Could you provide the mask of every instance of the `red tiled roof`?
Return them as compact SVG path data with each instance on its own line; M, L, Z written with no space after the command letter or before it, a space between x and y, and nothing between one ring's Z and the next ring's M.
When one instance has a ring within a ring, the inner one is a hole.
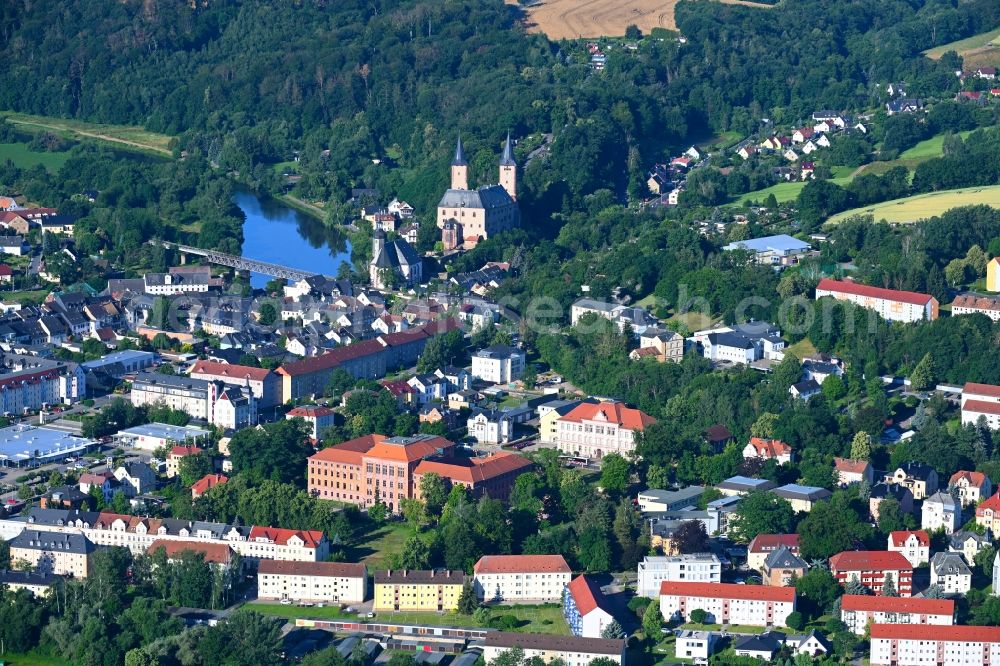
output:
M836 471L841 472L863 474L870 464L869 461L835 457L834 460L834 464Z
M980 516L985 510L990 509L995 513L1000 512L1000 492L998 492L977 506L975 515Z
M890 538L894 546L899 547L904 546L907 539L912 535L916 537L920 546L930 546L929 534L924 530L901 530L890 532Z
M785 546L794 553L797 553L799 548L799 534L760 534L753 539L748 547L748 552L753 553L767 552L776 549L781 546Z
M1000 642L1000 627L964 625L938 625L872 624L870 633L871 639L889 639L935 641L978 642L987 642L991 643Z
M1000 310L1000 299L993 297L987 297L964 294L955 297L952 303L952 308L968 308L977 310L992 311Z
M795 589L791 587L779 587L755 585L744 585L724 583L705 583L674 581L662 581L660 589L660 596L666 595L747 600L782 602L792 602L795 597Z
M1000 398L1000 386L979 383L967 382L963 387L962 394L963 396L970 395L979 395L997 398Z
M934 599L911 597L892 597L861 595L843 595L841 599L841 609L847 611L877 611L942 615L953 615L955 608L955 600L947 599Z
M954 485L964 479L970 487L982 488L987 479L986 475L981 472L963 470L954 473L950 479L949 485Z
M907 303L915 305L925 305L932 300L932 296L916 292L887 289L865 285L850 281L838 281L824 277L817 286L817 291L827 291Z
M289 411L286 416L306 418L320 418L329 416L335 413L332 409L322 406L309 405L305 406L299 406Z
M193 455L201 452L201 449L195 446L182 446L176 445L171 448L170 453L171 456L184 457L184 456Z
M5 264L0 264L0 276L13 276L13 269L9 265Z
M777 458L778 456L791 454L792 449L788 444L776 439L764 439L756 437L751 437L748 444L754 448L758 456L765 458Z
M558 420L562 421L579 422L586 420L597 420L598 416L602 415L605 421L616 424L625 429L642 431L645 427L657 423L656 419L637 409L626 407L622 402L608 402L586 403L580 404Z
M362 455L370 450L379 442L386 438L382 435L372 434L351 440L323 449L309 457L309 461L336 462L360 466L362 461Z
M599 586L585 575L580 575L571 581L567 586L568 591L572 597L581 616L583 616L602 606L603 594L600 590Z
M894 551L844 551L830 558L830 571L884 571L888 570L901 571L912 571L913 566L901 553Z
M275 560L262 560L257 567L258 574L271 574L355 578L366 577L367 573L365 565L361 563L325 562L306 562Z
M229 479L228 477L222 474L208 474L194 483L191 488L193 494L200 496L209 490L210 488L227 483Z
M386 442L386 437L375 444L365 455L369 457L379 459L411 462L435 455L439 450L452 448L454 443L441 437L432 437L434 438L420 439L404 444Z
M413 392L411 387L405 380L384 380L379 383L395 397L398 397L405 394Z
M59 374L59 369L50 369L42 371L30 373L20 374L2 379L0 379L0 388L11 386L18 386L22 384L33 384L45 380L49 380L57 378Z
M524 457L507 451L499 451L490 456L448 461L438 460L421 460L414 471L414 475L420 475L428 473L435 473L445 478L471 484L483 483L491 479L520 469L526 471L533 466L532 462Z
M365 340L350 345L336 348L322 355L284 364L276 370L279 374L291 376L302 375L338 367L343 362L356 359L379 352L384 348L377 340Z
M480 558L474 566L474 573L479 574L528 573L571 573L571 570L562 555L487 555Z
M196 541L157 539L145 551L151 555L161 548L165 549L168 559L175 559L180 553L187 551L204 554L204 562L226 564L230 562L232 552L229 544Z
M962 407L962 412L970 412L986 414L1000 414L1000 403L987 401L973 400L970 399L965 401Z
M269 369L240 365L230 364L205 360L198 360L192 368L190 373L191 375L202 374L218 377L222 377L240 379L247 379L253 381L264 381L271 372Z
M310 530L298 530L268 527L253 526L251 530L247 541L255 541L259 539L263 539L278 545L286 545L291 538L298 537L304 542L304 547L315 549L324 537L322 531Z

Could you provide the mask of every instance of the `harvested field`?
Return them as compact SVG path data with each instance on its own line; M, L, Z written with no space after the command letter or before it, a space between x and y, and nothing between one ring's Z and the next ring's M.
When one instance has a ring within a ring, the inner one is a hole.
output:
M995 29L986 33L960 40L924 51L924 55L936 60L948 51L956 51L963 59L964 70L971 71L983 66L991 66L996 67L1000 66L1000 29Z
M645 35L654 28L676 30L674 11L678 0L546 0L524 8L528 32L543 33L552 40L623 36L628 25L635 24ZM746 0L717 0L725 4L734 4L771 9L772 5L757 3ZM505 0L510 4L518 4L516 0Z
M922 194L846 211L830 218L827 224L835 224L854 215L872 215L876 221L884 220L891 223L909 223L939 215L953 208L982 204L1000 208L1000 186L985 186L943 191Z

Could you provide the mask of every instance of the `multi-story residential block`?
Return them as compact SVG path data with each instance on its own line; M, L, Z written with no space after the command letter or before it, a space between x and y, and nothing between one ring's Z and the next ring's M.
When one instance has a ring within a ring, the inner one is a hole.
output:
M504 345L496 345L477 351L472 355L471 376L486 382L496 384L506 384L521 378L524 372L526 356L523 350Z
M868 624L954 625L955 601L950 599L907 598L860 595L843 595L841 599L841 619L855 634L864 635Z
M179 473L179 468L181 460L188 456L201 454L205 451L194 445L181 446L175 445L169 451L166 456L165 465L165 475L169 478L175 478Z
M449 484L466 486L476 496L488 495L506 501L517 477L534 467L531 461L517 454L501 451L489 455L467 458L454 456L454 443L443 438L427 435L417 435L413 437L386 437L375 433L324 449L309 458L307 485L309 493L321 499L331 499L366 507L370 506L378 499L395 512L400 511L399 500L420 498L420 482L425 474L438 474Z
M721 563L718 557L711 553L696 553L671 556L646 556L638 565L637 592L639 596L653 598L658 597L662 581L712 582L716 583L721 582Z
M153 555L162 550L169 563L179 561L185 552L191 552L202 556L203 561L219 569L229 569L233 564L234 552L228 544L213 542L205 542L194 540L175 540L159 539L152 542L146 549L147 555Z
M210 381L217 381L247 389L257 401L258 408L263 409L268 408L281 404L281 379L273 370L248 366L236 365L205 360L198 360L191 369L189 374L192 378Z
M962 470L953 474L949 481L948 487L949 493L954 492L957 496L961 506L974 506L992 494L993 488L991 480L982 472Z
M972 573L961 554L952 552L940 552L933 555L930 564L931 584L940 586L944 594L965 594L971 589Z
M856 460L838 457L834 459L834 465L838 478L838 485L842 486L846 486L865 481L871 486L874 481L874 469L869 461L861 460Z
M393 570L376 572L374 576L374 611L429 611L433 612L452 611L456 609L465 581L465 576L461 571L439 570Z
M961 420L963 425L975 425L982 419L991 430L1000 429L1000 386L974 383L969 382L964 385L961 397Z
M793 585L793 581L804 576L809 567L804 560L784 546L779 546L776 550L772 551L765 560L762 571L763 575L762 580L763 584L767 586L785 587Z
M970 294L962 294L955 297L952 303L952 316L973 314L978 313L983 314L994 321L1000 320L1000 298L996 297L989 297Z
M892 499L899 503L901 510L906 514L912 513L913 509L913 495L910 489L902 485L879 482L872 487L869 497L869 508L872 518L877 521L879 517L879 508L882 502L887 499Z
M210 275L200 271L188 271L181 273L148 273L143 276L145 294L161 296L170 296L188 293L208 293L210 284Z
M838 582L843 585L856 577L860 583L876 595L880 594L887 575L891 576L897 592L902 597L909 597L912 593L912 582L913 566L901 553L888 551L844 551L830 558L830 571Z
M572 574L570 567L561 555L488 555L482 557L474 566L473 586L478 598L486 602L519 603L541 603L558 602L562 597L564 588L570 581Z
M755 537L748 546L747 567L751 570L761 572L768 556L773 552L782 547L787 548L793 555L799 555L799 534L760 534Z
M951 494L939 491L923 500L921 511L921 526L924 530L933 531L941 529L947 534L951 534L961 526L962 516L961 506Z
M640 347L630 353L630 357L634 360L647 357L655 359L660 362L679 362L683 359L685 351L685 342L683 336L675 332L654 327L645 330L639 335Z
M310 435L313 440L317 441L321 440L325 431L336 424L336 413L331 409L325 406L307 405L293 408L286 415L286 419L302 418L310 428Z
M1000 491L977 506L975 512L975 520L977 524L987 528L992 534L1000 534Z
M594 580L584 575L580 575L564 588L563 599L563 609L565 617L572 633L576 636L591 638L601 638L607 626L614 621L613 615L608 611L606 600L600 588Z
M984 534L979 534L975 532L962 530L952 534L949 540L949 552L954 552L962 554L967 563L973 563L976 555L987 547L992 545L992 534L988 531ZM1000 586L994 589L1000 590Z
M517 648L523 650L525 660L532 660L537 657L545 664L555 661L566 666L587 666L596 659L607 658L620 666L625 663L625 641L617 639L589 638L548 634L518 633L496 631L487 633L483 641L483 658L488 664L502 653Z
M269 560L259 563L257 571L258 599L290 600L297 602L355 604L365 602L367 587L367 571L365 565L336 562L294 562Z
M97 546L124 546L136 555L145 553L152 543L158 540L177 541L196 541L227 545L246 560L253 563L268 559L299 561L323 561L329 556L329 543L322 532L257 526L240 526L218 523L167 518L161 519L103 512L89 512L60 509L31 509L26 516L0 519L0 537L11 538L25 531L77 535L83 535Z
M240 388L217 381L210 381L155 373L145 372L138 375L132 384L131 403L136 406L162 404L185 412L195 419L200 419L227 429L237 429L257 423L257 403L254 397Z
M816 290L816 299L829 296L839 300L845 300L867 309L873 310L885 319L891 321L912 322L924 320L935 320L938 316L938 301L932 296L920 293L879 288L848 281L841 281L825 278L820 280Z
M791 462L792 458L792 450L791 446L777 439L767 439L755 437L751 437L749 441L743 450L743 459L749 459L758 458L764 460L774 460L779 464L786 464Z
M568 455L599 460L609 453L628 454L635 450L636 442L634 434L657 422L654 418L637 409L627 407L621 402L582 402L565 415L557 418L558 430L557 446L561 452Z
M885 476L884 482L888 484L901 485L907 488L911 491L914 500L922 500L938 491L938 474L931 466L917 462L908 462L903 464L892 473Z
M24 561L41 573L63 575L82 579L88 577L90 568L90 557L94 550L94 544L85 536L80 534L64 533L26 529L9 541L10 555L11 562Z
M927 626L896 624L875 624L871 627L870 665L875 666L968 666L972 664L989 664L1000 663L1000 627L972 626Z
M85 396L86 384L84 372L78 364L10 353L0 353L0 413L18 415L22 415L29 411L36 411L60 404L67 404Z
M785 346L780 329L763 321L696 331L689 339L700 347L703 357L715 362L725 362L745 365L762 360L779 360L783 357Z
M790 587L755 586L718 583L695 583L671 581L661 583L660 606L663 617L667 620L680 617L690 622L692 610L699 609L706 611L710 623L756 626L785 626L788 615L795 611L795 589Z
M37 597L46 597L53 587L62 577L56 574L31 571L0 570L0 583L13 593L24 588Z
M930 537L925 530L904 530L889 532L887 550L901 553L914 568L930 562Z

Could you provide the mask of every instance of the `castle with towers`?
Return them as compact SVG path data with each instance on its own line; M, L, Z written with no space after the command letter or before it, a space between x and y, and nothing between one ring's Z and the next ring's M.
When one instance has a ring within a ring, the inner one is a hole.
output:
M460 136L457 142L455 155L451 165L451 186L444 194L437 207L437 226L441 230L443 246L446 251L457 249L471 249L480 241L491 235L520 226L520 211L517 204L517 169L509 133L499 162L499 184L489 185L473 190L469 188L469 165L465 157Z

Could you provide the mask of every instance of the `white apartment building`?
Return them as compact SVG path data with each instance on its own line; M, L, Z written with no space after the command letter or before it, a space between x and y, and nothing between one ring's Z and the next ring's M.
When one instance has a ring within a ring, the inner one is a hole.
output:
M701 583L666 581L661 584L660 603L661 613L666 620L680 617L690 622L692 610L699 609L706 611L710 623L756 626L786 626L787 616L795 611L795 589L791 587L782 587L717 583Z
M645 430L646 426L656 423L654 418L637 409L630 408L619 402L601 402L595 403L585 402L578 405L568 413L557 419L557 448L565 454L599 460L609 453L627 454L633 452L636 446L634 432Z
M36 570L44 574L68 575L77 578L86 578L89 573L90 556L94 550L94 544L83 535L67 533L57 533L39 530L24 530L9 542L11 562L26 561Z
M471 375L488 383L499 384L509 383L521 378L524 372L526 356L524 351L505 345L495 345L475 352L472 356Z
M921 511L921 527L928 531L944 530L945 534L950 534L959 529L961 525L961 507L954 497L948 493L939 491L923 500Z
M961 506L975 506L992 494L992 481L982 472L961 470L954 473L949 480L948 489L950 493L954 489Z
M720 634L708 631L679 630L676 634L675 645L675 656L679 658L690 659L696 664L707 664L711 655L715 652L717 642Z
M928 294L879 288L848 281L841 281L824 278L819 283L816 289L816 300L828 295L838 300L847 300L861 307L872 310L888 321L914 322L924 320L935 320L938 316L938 301Z
M871 628L870 666L968 666L972 664L1000 664L1000 627L974 626L921 626L898 624L874 624Z
M484 602L525 603L541 603L558 602L562 597L565 586L571 581L572 570L561 555L488 555L482 557L474 566L473 586L477 597Z
M281 404L282 400L281 391L281 379L273 370L204 360L198 360L192 368L189 374L192 378L210 381L220 381L227 384L248 389L258 403L259 408L266 408Z
M718 557L711 553L698 553L673 556L648 556L638 563L637 592L639 596L654 598L659 597L661 584L665 581L678 581L716 583L721 582L721 563Z
M333 562L304 562L265 560L260 563L257 570L258 598L269 600L290 600L296 602L356 604L365 601L367 588L367 570L364 564Z
M138 375L132 384L131 401L134 406L161 404L185 412L195 419L200 419L227 429L237 429L257 423L257 402L253 395L243 389L216 381L210 381L181 376L145 372Z
M981 313L988 317L994 321L1000 320L1000 298L996 297L987 297L968 294L964 294L955 297L952 303L952 316L967 314Z
M582 637L597 638L603 637L604 631L615 619L609 611L607 602L600 587L594 579L585 575L579 575L565 587L563 598L563 614L573 635Z
M868 623L879 624L948 625L954 624L955 602L951 599L935 599L873 596L867 595L843 595L841 599L841 619L855 634L864 635Z
M148 273L143 276L145 293L150 295L167 296L189 293L205 293L209 292L210 275L201 271L186 271L175 273Z
M971 424L975 425L982 416L991 430L1000 429L1000 386L981 384L969 382L964 385L961 398L961 420L963 425Z
M616 639L590 638L547 634L519 633L494 631L487 633L483 641L483 659L489 664L501 653L517 647L524 651L524 660L528 661L538 657L545 664L557 659L566 666L587 666L595 659L606 658L620 665L624 662L625 640Z
M913 567L918 567L930 561L930 539L928 533L924 530L908 531L891 531L888 537L887 550L898 552L904 556Z
M972 579L972 572L961 554L953 552L940 552L933 555L930 564L930 581L932 585L939 585L945 594L965 594L971 589Z
M60 509L44 509L32 508L27 515L15 518L0 519L0 537L10 539L26 530L62 534L81 534L97 546L124 546L136 555L144 553L155 540L201 541L227 545L244 558L256 562L268 559L315 562L325 560L329 554L329 544L323 532L255 526L242 526L208 522L165 518L161 519L109 513L88 512Z

